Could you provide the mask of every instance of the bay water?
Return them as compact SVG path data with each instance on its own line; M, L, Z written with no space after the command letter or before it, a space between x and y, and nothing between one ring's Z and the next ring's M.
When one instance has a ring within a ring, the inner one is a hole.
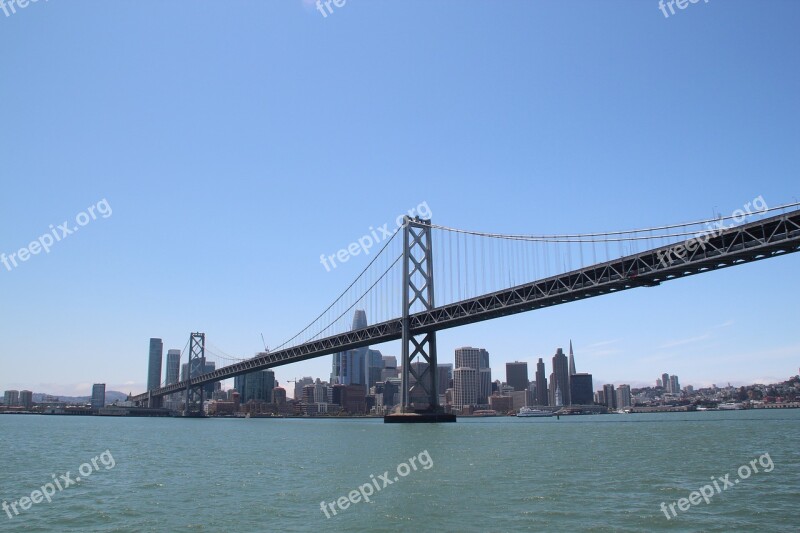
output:
M7 505L0 515L0 532L157 532L378 531L800 531L800 410L753 410L748 411L579 416L555 418L460 418L456 424L385 425L380 419L177 419L0 415L0 502ZM690 494L717 482L712 495L692 504ZM48 499L34 491L51 492L48 483L55 487Z

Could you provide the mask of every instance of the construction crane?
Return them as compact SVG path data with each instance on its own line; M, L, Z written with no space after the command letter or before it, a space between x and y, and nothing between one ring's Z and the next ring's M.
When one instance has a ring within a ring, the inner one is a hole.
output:
M269 349L267 345L266 344L263 333L261 333L262 342L264 346L265 352L265 353L269 353Z

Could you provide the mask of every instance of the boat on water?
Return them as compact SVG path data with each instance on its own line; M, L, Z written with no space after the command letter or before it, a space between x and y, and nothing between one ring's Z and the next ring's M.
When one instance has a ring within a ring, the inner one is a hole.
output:
M533 409L529 407L522 407L516 415L518 417L550 417L554 416L552 412L538 409Z
M721 410L740 410L744 409L743 405L740 403L729 402L727 403L722 403L718 405L718 409Z

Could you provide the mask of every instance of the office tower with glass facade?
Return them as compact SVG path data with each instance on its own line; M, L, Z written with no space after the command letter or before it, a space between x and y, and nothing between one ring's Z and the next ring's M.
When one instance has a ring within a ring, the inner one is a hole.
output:
M151 338L149 345L149 359L148 372L147 391L160 388L161 384L163 349L163 341L159 338Z

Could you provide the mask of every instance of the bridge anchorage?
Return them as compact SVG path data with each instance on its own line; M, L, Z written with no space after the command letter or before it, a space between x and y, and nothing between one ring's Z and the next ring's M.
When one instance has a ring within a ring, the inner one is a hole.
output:
M439 404L438 383L438 371L435 330L414 335L411 329L411 314L418 310L429 312L435 308L434 293L434 274L432 252L431 222L417 217L412 219L406 215L403 227L403 252L402 339L401 358L402 362L401 399L400 412L384 416L384 423L409 423L456 422L456 416L445 412Z

